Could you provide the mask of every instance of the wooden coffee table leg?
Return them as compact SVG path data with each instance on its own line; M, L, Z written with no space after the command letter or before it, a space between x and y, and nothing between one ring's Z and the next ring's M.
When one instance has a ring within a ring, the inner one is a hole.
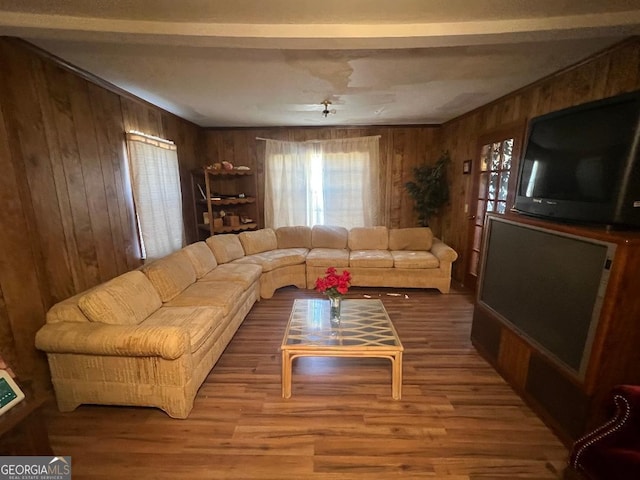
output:
M400 400L402 396L402 352L398 352L398 353L391 357L392 367L392 397L396 400Z
M282 386L282 397L286 399L291 398L292 365L292 361L288 351L282 350L282 372L281 376Z

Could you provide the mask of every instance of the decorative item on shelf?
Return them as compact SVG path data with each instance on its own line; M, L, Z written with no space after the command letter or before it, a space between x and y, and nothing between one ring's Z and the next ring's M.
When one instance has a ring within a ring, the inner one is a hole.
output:
M234 168L232 163L227 161L223 161L222 163L222 167L223 169L228 171L233 169Z
M206 225L208 225L210 222L209 212L203 212L203 223Z
M225 215L224 220L224 224L227 226L236 227L240 225L240 218L239 216L232 213L229 213Z
M212 164L208 167L214 170L221 170L222 168L222 164L217 162Z
M326 275L317 279L315 283L315 289L319 292L326 294L330 302L330 320L331 326L339 326L341 317L341 303L343 295L347 293L350 285L351 275L349 271L343 270L342 274L338 274L335 267L329 267L326 271Z

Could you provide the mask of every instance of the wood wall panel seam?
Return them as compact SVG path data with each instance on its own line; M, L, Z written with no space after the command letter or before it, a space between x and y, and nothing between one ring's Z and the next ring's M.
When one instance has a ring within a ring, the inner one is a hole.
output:
M519 90L441 126L390 126L293 128L203 129L130 95L108 89L36 53L36 49L16 39L0 38L0 57L3 67L0 107L4 113L3 124L8 144L6 151L13 170L5 179L18 202L10 228L17 228L24 241L15 250L25 262L10 275L27 274L18 284L39 306L27 317L10 306L14 297L10 289L5 290L11 327L18 330L14 338L26 339L44 319L44 310L54 299L85 289L125 266L119 259L124 255L127 267L133 268L140 263L134 216L127 190L126 170L120 152L111 159L114 174L106 164L109 153L124 148L118 129L134 128L180 141L179 156L181 172L204 164L232 150L235 163L254 163L259 183L264 175L254 134L292 140L315 138L339 138L370 133L381 134L381 155L386 175L381 203L385 206L382 217L387 225L408 226L415 218L402 186L412 166L419 164L426 148L428 159L435 159L443 149L449 150L452 158L450 185L453 195L451 203L444 211L440 235L465 258L467 230L463 204L468 184L459 164L471 155L479 134L487 128L497 128L509 122L522 121L565 105L584 102L640 87L638 64L640 41L636 38L618 45L587 61ZM87 198L86 190L92 184L83 182L83 164L88 172L99 171L92 161L102 166L102 186L95 184L100 192ZM44 365L42 357L31 345L24 357L28 368ZM109 135L95 131L106 126L97 124L105 107L109 110ZM458 280L464 277L464 261L454 263L453 277ZM88 129L73 118L73 107L78 118L87 118L94 127ZM118 197L117 203L111 197L109 183L114 176L118 177L114 191ZM33 174L37 185L30 186L27 165L30 161ZM87 160L83 154L93 150L100 159ZM393 136L411 144L398 149ZM121 234L115 224L114 211L119 212ZM181 178L183 189L188 189L189 178ZM94 243L100 235L107 236L98 247ZM78 137L93 135L78 146ZM41 212L51 212L40 225ZM107 211L99 213L100 219L91 218L106 206ZM185 227L193 216L185 214ZM105 96L98 94L101 89L110 93ZM113 100L107 108L107 96Z
M180 159L183 164L195 164L194 152L200 150L200 131L193 125L154 107L121 97L33 53L21 43L2 38L0 42L0 57L4 70L1 78L0 111L11 113L0 118L7 141L2 143L8 148L3 155L3 180L8 183L2 195L11 194L0 217L4 235L0 247L11 256L0 277L6 304L2 327L11 333L11 348L18 353L19 362L15 369L36 382L35 388L48 388L50 382L45 356L32 345L35 333L44 323L46 309L54 303L140 265L140 259L136 227L124 158L124 124L134 124L154 130L165 129L168 136L187 140L191 145L182 145Z

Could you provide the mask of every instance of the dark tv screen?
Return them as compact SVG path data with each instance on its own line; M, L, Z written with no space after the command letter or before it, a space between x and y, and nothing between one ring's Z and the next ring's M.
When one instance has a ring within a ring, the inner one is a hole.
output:
M611 203L616 201L620 179L627 164L638 121L640 104L635 98L624 101L600 104L587 108L570 109L562 113L549 115L532 120L525 152L522 161L517 195L530 198L597 203Z
M588 359L592 330L597 323L601 301L615 246L557 233L553 231L514 223L494 217L489 217L479 296L479 301L497 312L501 318L579 376Z

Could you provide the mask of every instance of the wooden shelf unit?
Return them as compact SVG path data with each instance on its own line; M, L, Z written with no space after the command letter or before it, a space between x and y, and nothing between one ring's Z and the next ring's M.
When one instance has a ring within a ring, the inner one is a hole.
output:
M242 198L224 198L219 200L215 199L211 199L211 204L214 206L242 205L243 204L255 203L256 199L253 197L246 197ZM200 200L201 203L207 205L207 200Z
M615 231L549 222L513 214L504 216L525 226L538 227L582 238L598 240L615 244L616 251L593 342L585 377L581 380L561 367L533 342L500 319L497 314L476 300L473 317L471 339L478 352L495 367L503 377L556 433L568 447L579 437L606 420L605 399L613 386L623 383L640 384L640 329L638 322L640 313L640 231Z
M210 224L199 224L198 227L200 230L209 234L233 233L250 230L255 230L257 227L257 223L248 223L246 224L241 224L237 226L223 226L218 228L214 228L212 233L211 233L211 229Z
M202 241L211 235L223 233L232 233L251 230L258 228L256 196L257 187L255 177L252 170L222 170L204 167L192 171L191 177L195 216L195 223L197 227L197 238ZM221 214L224 211L227 218L238 217L238 224L231 224L225 223L219 225L220 220L225 221ZM209 223L204 223L204 214L208 215ZM241 223L243 218L251 219L251 222ZM203 191L206 198L202 198Z

